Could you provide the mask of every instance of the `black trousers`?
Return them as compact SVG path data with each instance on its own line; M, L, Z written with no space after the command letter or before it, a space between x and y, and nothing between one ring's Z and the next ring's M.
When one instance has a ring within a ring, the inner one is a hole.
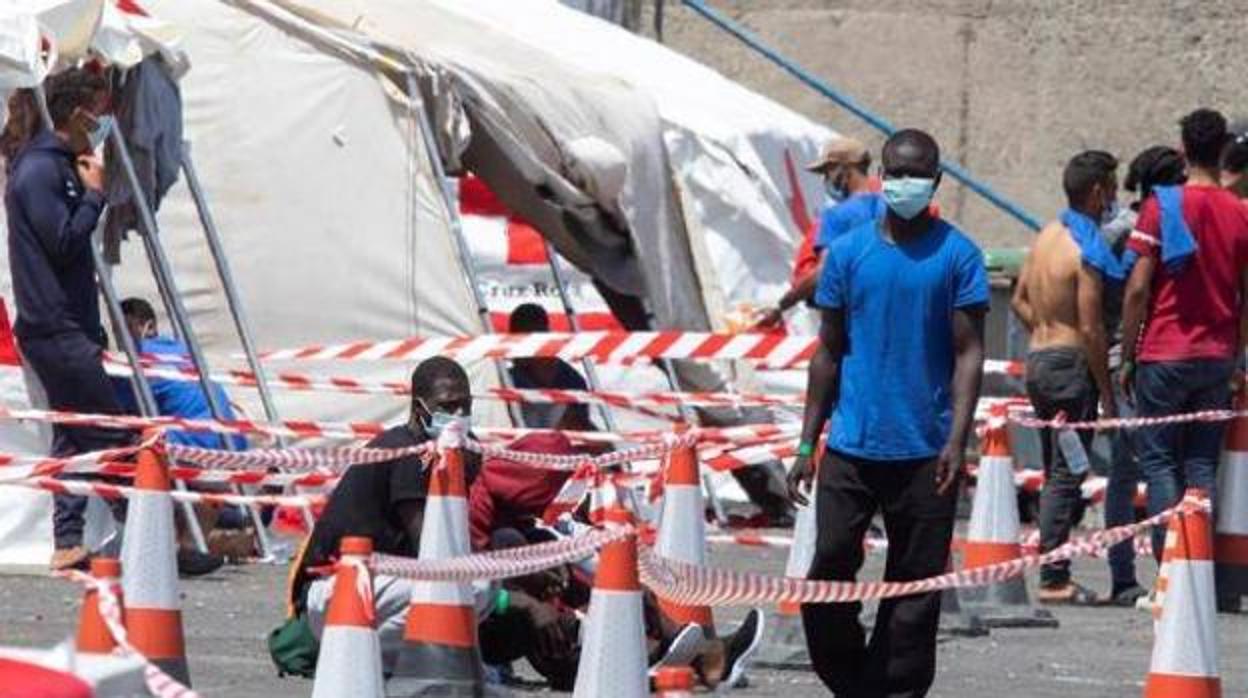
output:
M49 337L20 339L20 347L24 359L36 374L46 394L50 409L82 413L122 414L123 410L101 362L101 347L82 333L68 333ZM55 425L52 455L61 457L127 445L133 442L134 435L126 431L87 426L71 427ZM54 535L56 548L73 547L82 543L87 500L84 496L54 495ZM125 499L108 500L116 520L124 521ZM89 476L67 475L63 479L93 479Z
M870 461L828 451L819 467L816 497L818 531L815 554L808 579L854 581L864 559L863 538L876 512L882 512L889 542L884 581L910 581L943 574L948 564L959 483L944 494L937 494L935 460L907 461ZM928 692L935 676L936 640L940 614L940 592L881 601L869 642L859 619L861 603L804 605L802 611L809 652L817 675L838 698L920 698Z
M1026 363L1026 389L1035 414L1040 419L1051 419L1064 412L1068 421L1087 421L1097 418L1097 391L1082 348L1059 347L1036 351L1029 354ZM1039 523L1041 551L1048 552L1068 542L1071 530L1083 516L1082 484L1088 473L1073 474L1057 442L1057 431L1045 428L1041 430L1041 435L1045 480L1040 497ZM1040 577L1041 587L1062 587L1070 581L1070 561L1063 561L1042 567ZM1082 430L1077 432L1085 451L1090 451L1095 433L1089 430Z

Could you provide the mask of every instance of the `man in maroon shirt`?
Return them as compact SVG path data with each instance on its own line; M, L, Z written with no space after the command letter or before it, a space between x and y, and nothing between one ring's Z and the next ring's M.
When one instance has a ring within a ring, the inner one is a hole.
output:
M1245 341L1245 294L1248 290L1248 212L1231 192L1219 187L1219 159L1228 139L1226 119L1216 111L1201 108L1181 120L1183 148L1188 165L1188 183L1181 187L1157 187L1143 206L1127 249L1138 257L1125 288L1121 382L1129 397L1133 392L1139 417L1152 417L1231 407L1230 383L1237 356ZM1226 422L1193 422L1137 429L1135 436L1136 452L1143 477L1147 483L1149 512L1156 513L1177 503L1186 487L1200 487L1213 494L1217 462ZM1154 553L1160 561L1165 532L1157 528L1153 536Z

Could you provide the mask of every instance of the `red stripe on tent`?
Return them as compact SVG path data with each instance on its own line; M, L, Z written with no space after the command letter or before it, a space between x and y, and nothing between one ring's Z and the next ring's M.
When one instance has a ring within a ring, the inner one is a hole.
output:
M459 195L459 204L461 213L467 215L492 216L505 217L509 215L509 211L497 197L480 178L471 175L460 178Z
M21 366L21 360L16 345L4 299L0 297L0 365L15 366Z
M623 326L613 315L607 312L592 312L590 313L580 313L576 315L581 331L623 331ZM548 313L552 332L572 332L571 325L566 313ZM491 313L491 322L494 332L503 334L508 333L510 313L496 311Z
M119 10L125 13L147 17L148 13L133 0L116 0L116 5Z
M513 217L508 220L507 231L508 250L507 259L507 265L546 265L548 260L543 239L539 232L523 220Z

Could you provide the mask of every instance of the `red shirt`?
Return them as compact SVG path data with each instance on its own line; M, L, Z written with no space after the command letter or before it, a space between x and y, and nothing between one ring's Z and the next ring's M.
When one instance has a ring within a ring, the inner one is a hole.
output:
M504 527L527 527L540 517L570 476L571 472L540 469L500 458L486 458L469 491L469 515L471 542L474 550L488 549L492 531ZM540 432L524 436L509 446L510 450L535 453L567 455L578 453L566 436L558 433Z
M814 249L814 245L818 230L818 220L809 222L804 233L794 261L794 267L790 282L794 287L809 274L818 272L819 259Z
M1225 359L1233 357L1236 350L1241 299L1240 295L1241 273L1248 263L1248 211L1230 191L1208 185L1186 185L1183 190L1183 216L1198 246L1194 258L1175 276L1158 263L1152 282L1150 308L1138 356L1141 361L1177 361L1195 359ZM1158 257L1160 252L1160 212L1156 198L1149 198L1142 206L1136 228L1127 246L1141 256Z

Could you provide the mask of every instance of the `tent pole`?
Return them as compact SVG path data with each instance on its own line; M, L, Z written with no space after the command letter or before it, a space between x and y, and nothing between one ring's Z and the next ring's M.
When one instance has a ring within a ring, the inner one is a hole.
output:
M210 370L174 282L172 267L159 240L159 231L153 214L139 181L124 138L115 123L109 130L109 136L119 157L126 177L131 187L142 230L140 235L149 258L158 287L163 288L165 297L170 304L171 321L179 328L190 353L202 389L214 420L224 420L224 411L209 376ZM272 559L272 551L258 506L253 505L248 507L262 556L266 559ZM227 449L233 450L232 440L224 437L223 442ZM235 487L236 491L244 492L243 488Z
M199 217L224 293L231 316L251 372L255 376L257 391L267 419L273 423L281 420L268 383L263 363L259 361L254 341L254 336L232 273L232 269L221 241L220 235L193 163L190 141L183 141L181 152L181 165ZM315 522L309 507L300 507L302 518L310 531ZM279 447L287 447L287 439L279 436L276 440ZM293 492L298 492L300 488L292 487Z
M114 335L125 353L132 373L130 380L141 414L145 416L159 416L155 398L139 357L138 350L126 324L117 293L112 281L110 270L94 240L91 245L97 278L107 306ZM180 505L195 547L201 553L207 553L208 549L204 532L191 502L182 501ZM175 487L183 492L187 489L183 480L174 480Z
M484 334L493 334L488 307L480 287L470 251L465 240L458 206L442 164L438 148L432 137L432 126L429 121L416 76L410 69L404 69L411 110L415 113L426 153L445 208L461 267L467 279ZM494 359L499 384L505 388L512 388L513 384L502 359ZM523 421L515 403L507 403L508 414L514 426L523 426Z

